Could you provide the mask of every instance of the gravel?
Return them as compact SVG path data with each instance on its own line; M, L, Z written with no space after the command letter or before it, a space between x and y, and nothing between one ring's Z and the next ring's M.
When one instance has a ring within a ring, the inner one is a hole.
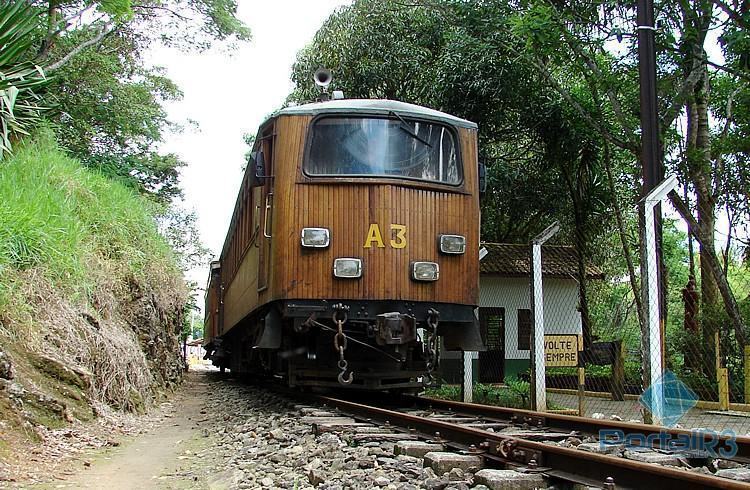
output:
M313 411L305 407L295 406L284 399L261 389L228 380L213 383L209 391L203 433L210 440L188 460L180 471L203 476L211 487L249 489L265 488L342 490L347 489L371 489L404 490L430 488L439 489L473 489L473 473L455 470L438 475L430 468L423 468L423 458L394 454L395 441L361 439L368 432L367 428L358 427L344 428L315 436L312 425L301 421L303 415L325 416L322 410Z

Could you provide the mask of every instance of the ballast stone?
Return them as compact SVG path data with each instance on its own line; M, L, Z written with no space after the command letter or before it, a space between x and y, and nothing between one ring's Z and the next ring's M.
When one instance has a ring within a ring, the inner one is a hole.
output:
M611 454L618 453L624 448L624 444L603 444L600 442L591 442L589 443L581 443L576 446L578 450L600 454Z
M448 452L437 451L435 452L429 452L424 455L424 466L428 466L434 470L437 475L442 475L449 472L454 468L458 468L464 471L475 471L483 466L481 457L477 456L457 454Z
M474 479L475 483L486 486L491 490L533 490L539 488L548 488L542 475L533 473L523 473L512 470L483 469L474 475Z
M424 457L428 452L441 452L444 448L442 444L423 442L425 441L400 441L395 445L394 452L395 455L402 455L420 458Z
M684 455L667 454L650 451L636 451L626 450L623 455L627 459L653 464L658 464L668 466L681 466L679 459Z
M716 472L715 475L720 477L727 478L739 481L750 482L750 468L741 467L739 468L735 468L721 469Z

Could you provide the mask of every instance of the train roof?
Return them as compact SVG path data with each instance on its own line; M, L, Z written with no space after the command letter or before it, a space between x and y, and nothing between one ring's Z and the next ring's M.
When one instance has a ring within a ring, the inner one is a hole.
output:
M312 115L344 113L348 114L355 113L387 115L392 111L402 116L420 117L439 121L451 125L473 129L478 128L476 123L436 110L412 104L386 99L338 99L327 101L287 107L277 112L274 116L285 115Z

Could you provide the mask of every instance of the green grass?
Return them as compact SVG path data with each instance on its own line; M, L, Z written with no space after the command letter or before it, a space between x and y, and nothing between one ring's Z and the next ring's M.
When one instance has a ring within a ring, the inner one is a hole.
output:
M530 387L528 382L512 378L508 378L505 385L498 386L489 384L477 383L473 384L473 403L485 405L489 405L509 408L530 409ZM429 397L448 400L457 401L461 400L461 385L450 385L446 384L435 388L428 388L424 394ZM556 405L548 400L548 409L553 410L558 410L567 408Z
M104 260L117 264L117 272L137 278L142 277L151 262L174 268L175 262L170 248L158 232L153 216L159 211L156 205L124 186L83 166L59 150L50 132L42 130L35 138L27 140L12 157L0 163L0 313L9 307L14 288L13 274L32 269L41 271L55 286L73 294L89 295L95 285L97 264Z

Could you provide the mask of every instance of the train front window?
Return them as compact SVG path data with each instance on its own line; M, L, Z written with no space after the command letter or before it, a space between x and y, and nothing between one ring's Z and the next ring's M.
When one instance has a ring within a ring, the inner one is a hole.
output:
M305 165L307 175L322 176L360 176L367 177L380 176L423 180L458 186L462 180L461 164L458 157L454 132L442 125L402 118L394 114L395 119L368 117L327 117L316 120L312 127L309 151Z

